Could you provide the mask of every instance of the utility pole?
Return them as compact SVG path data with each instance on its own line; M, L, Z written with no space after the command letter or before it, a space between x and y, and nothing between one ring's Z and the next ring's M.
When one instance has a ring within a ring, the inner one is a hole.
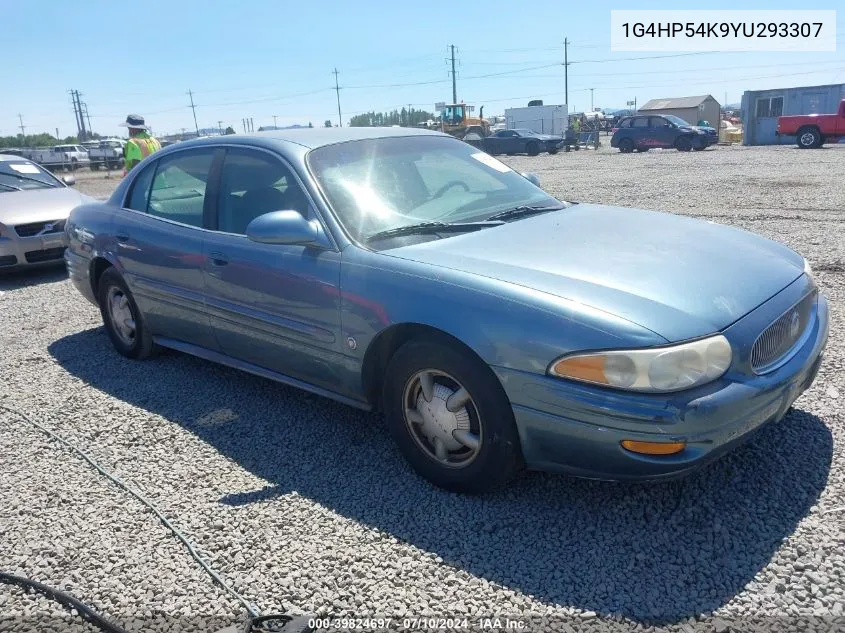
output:
M244 118L242 118L242 124L244 133L246 133L246 119Z
M565 102L567 106L567 111L571 110L569 109L568 93L568 64L569 66L568 57L568 40L569 39L565 38L564 43L565 59L564 63L565 77Z
M411 127L412 123L411 115L412 105L413 104L409 104L408 107L408 127Z
M338 71L336 67L333 72L335 76L336 83L335 87L337 99L338 115L338 127L342 127L342 118L340 100L339 96L339 92L340 88L338 82Z
M222 122L221 120L218 120L218 128L220 135L223 135Z
M90 116L88 112L87 102L80 102L80 108L84 108L84 115L88 122L88 136L93 135L93 129L90 120Z
M274 125L274 129L277 129L277 115L273 115Z
M26 126L23 124L22 115L23 114L19 114L18 117L19 117L21 134L22 139L21 141L21 145L25 144L25 130Z
M190 106L192 110L195 123L195 127L198 138L199 136L199 130L196 115L195 109L195 105L193 100L192 91L189 89L187 93L190 99Z
M452 103L455 104L457 103L456 80L455 55L455 46L450 44L451 60L452 89L453 94L453 98Z
M590 88L591 98L591 107L590 111L593 112L594 110L594 105L593 96L594 88Z
M251 133L254 132L254 128L253 119L251 116L249 119L249 129Z

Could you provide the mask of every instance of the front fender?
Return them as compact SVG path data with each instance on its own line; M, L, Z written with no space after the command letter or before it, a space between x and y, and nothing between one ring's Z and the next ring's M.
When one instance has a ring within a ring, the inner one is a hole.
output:
M576 350L665 344L666 340L648 329L614 315L545 293L476 275L393 257L388 252L376 253L351 246L343 251L341 274L341 326L344 341L354 341L354 355L361 363L367 349L380 333L397 324L419 324L444 332L464 343L489 365L543 374L551 361L563 354Z

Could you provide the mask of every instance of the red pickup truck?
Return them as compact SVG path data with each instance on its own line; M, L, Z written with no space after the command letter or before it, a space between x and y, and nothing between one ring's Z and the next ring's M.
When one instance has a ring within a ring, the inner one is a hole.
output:
M841 137L845 137L845 98L840 102L837 114L818 114L783 116L777 118L776 136L795 136L798 147L804 149L821 147L826 142L837 142Z

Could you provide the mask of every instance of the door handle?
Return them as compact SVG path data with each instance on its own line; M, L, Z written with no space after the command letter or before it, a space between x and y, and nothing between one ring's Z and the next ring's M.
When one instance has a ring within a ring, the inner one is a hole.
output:
M225 254L218 252L211 252L208 257L212 265L212 266L219 267L225 266L229 263L227 258Z

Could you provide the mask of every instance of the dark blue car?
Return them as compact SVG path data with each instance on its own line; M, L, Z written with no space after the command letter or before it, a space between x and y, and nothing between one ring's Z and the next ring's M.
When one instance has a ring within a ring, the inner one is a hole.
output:
M611 139L611 147L617 148L623 153L629 153L635 151L647 151L653 148L676 149L680 151L702 150L712 144L706 132L673 115L638 115L621 120Z

